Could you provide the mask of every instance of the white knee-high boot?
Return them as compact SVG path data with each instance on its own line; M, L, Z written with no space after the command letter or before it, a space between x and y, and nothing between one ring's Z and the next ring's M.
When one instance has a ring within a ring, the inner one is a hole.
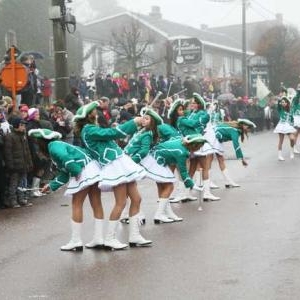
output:
M102 219L96 219L95 217L94 222L94 233L92 241L91 241L85 245L85 247L91 249L89 248L102 249L104 246L103 230L104 220Z
M278 152L278 160L280 161L284 161L285 160L282 154L282 152L280 149Z
M294 155L295 151L294 153L294 147L291 147L290 150L290 159L294 159Z
M225 187L227 188L231 188L240 187L240 185L234 182L231 178L227 169L224 169L222 172L225 182Z
M165 198L159 198L158 204L158 208L154 216L154 223L156 224L165 223L169 223L173 222L173 220L167 217L166 212L166 207L168 203L169 199Z
M140 246L147 246L151 244L153 242L150 240L146 240L140 233L139 227L140 223L140 218L139 214L134 215L136 216L129 217L129 244L131 247Z
M119 220L109 220L108 222L108 226L106 236L104 242L104 247L107 249L116 250L120 250L124 249L129 245L121 243L116 237L116 233L119 222Z
M71 226L72 232L71 239L68 244L65 245L60 248L63 251L82 251L83 249L83 244L81 239L81 235L82 223L78 223L71 220Z
M206 201L215 201L220 200L220 197L214 196L210 191L210 183L208 178L207 180L203 180L203 185L204 189L203 200Z
M166 215L167 217L175 222L179 222L183 220L183 218L179 217L173 212L170 202L168 200L166 207L165 212L166 210Z

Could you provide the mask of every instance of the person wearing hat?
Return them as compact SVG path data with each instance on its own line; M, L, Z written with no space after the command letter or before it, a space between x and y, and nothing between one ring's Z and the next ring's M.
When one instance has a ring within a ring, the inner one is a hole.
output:
M207 126L205 136L210 143L206 143L202 150L202 152L206 154L206 158L208 163L208 169L210 170L214 156L216 156L219 164L219 167L222 173L225 180L225 187L229 188L230 187L240 187L240 185L234 182L230 177L224 161L223 156L218 156L216 149L218 149L219 142L216 138L215 131L216 126L224 121L224 112L220 108L218 102L214 102L206 107L209 107L208 111L210 115L210 121ZM214 184L209 175L209 185L210 189L214 189L219 188L216 184ZM206 183L203 184L206 186Z
M296 95L293 97L291 106L291 110L293 118L293 125L296 129L295 136L294 149L294 153L296 154L300 154L300 151L298 138L300 131L300 89L300 84L297 85Z
M11 133L7 134L4 139L4 160L9 179L8 190L8 195L6 199L5 205L8 207L15 208L22 206L30 206L33 204L29 202L28 193L26 193L27 185L27 173L33 169L33 164L30 152L29 147L28 141L26 137L26 128L25 126L26 122L22 118L18 117L12 117L11 120L12 129Z
M139 211L141 198L137 188L136 180L142 179L145 175L144 169L127 156L117 144L115 140L135 133L141 123L141 117L137 117L113 128L102 128L97 125L97 110L98 102L95 101L81 107L74 116L75 128L76 133L80 136L83 144L90 154L101 166L101 177L99 183L99 187L102 191L113 191L115 198L115 204L111 212L108 223L107 230L104 240L104 246L109 249L114 249L119 250L127 248L127 244L120 242L116 237L117 228L121 214L125 206L127 195L131 201L129 213L129 242L130 246L139 246L150 245L152 242L143 238L139 231Z
M169 223L176 221L182 221L182 218L171 218L167 215L170 210L170 204L169 199L174 187L173 185L176 179L173 173L174 168L177 168L186 188L193 189L200 192L202 189L196 185L188 173L186 164L191 152L197 151L206 141L201 134L192 134L187 136L159 143L152 149L150 153L141 163L141 164L145 169L147 173L147 177L155 181L158 189L158 207L154 216L154 224Z
M28 132L29 136L38 140L43 147L41 147L45 156L50 158L56 167L57 171L56 177L42 188L42 192L55 191L64 185L69 183L64 195L72 195L71 240L60 248L63 251L83 251L83 244L81 234L83 218L83 203L88 194L95 220L95 231L93 240L88 244L92 247L97 248L103 247L103 239L102 235L103 225L103 211L100 196L100 192L98 188L99 175L101 171L97 162L90 157L85 149L60 141L61 133L47 129L33 129Z
M29 135L28 140L34 167L33 171L29 175L28 180L32 187L32 191L31 196L36 197L40 197L45 195L41 193L40 188L41 179L45 173L45 171L50 165L50 161L42 155L40 149L39 150L40 145L39 145L37 140L32 138ZM31 129L37 129L43 127L41 123L40 116L40 112L38 108L33 107L28 110L28 116L26 120L27 121L26 126L26 130L27 134Z
M284 96L279 99L277 104L277 108L279 115L279 121L274 130L274 133L277 133L279 138L278 145L278 159L279 161L283 161L285 160L282 153L282 147L285 135L288 135L290 142L290 158L292 159L294 158L294 154L295 136L297 130L293 127L293 116L290 105L290 101L288 100L287 96Z
M245 160L239 142L239 138L243 142L245 137L252 129L257 126L251 121L247 119L239 119L236 121L232 121L228 122L220 123L215 127L216 141L217 142L213 144L216 150L216 153L220 168L222 172L225 182L225 188L235 187L239 186L232 180L226 167L224 159L224 150L223 143L225 142L232 141L235 152L237 159L241 161L243 166L247 166L249 164Z
M180 127L182 123L187 122L188 122L186 117L185 116L185 100L180 98L177 98L171 105L168 112L168 116L169 122L172 127L177 132L177 136L181 136L180 132L178 128ZM196 198L193 194L192 196L192 191L191 189L187 195L186 190L186 189L184 184L179 175L178 170L173 170L175 171L175 175L177 179L174 190L174 198L173 195L170 199L170 203L174 203L187 200L197 200L197 196Z
M128 142L125 148L124 147L124 152L129 156L130 156L133 161L138 164L147 156L153 146L157 143L159 138L158 133L158 126L163 124L163 119L152 109L146 108L143 113L141 125L141 129L133 135L133 136ZM128 222L129 218L128 219L129 213L128 206L127 204L122 214L121 222L126 223ZM145 217L140 210L140 218L142 223L145 223Z

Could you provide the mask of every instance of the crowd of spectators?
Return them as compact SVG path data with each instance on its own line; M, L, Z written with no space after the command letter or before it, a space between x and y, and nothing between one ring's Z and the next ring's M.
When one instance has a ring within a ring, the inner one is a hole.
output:
M63 99L55 100L51 99L51 93L43 93L39 102L29 105L26 100L22 101L19 106L14 108L12 98L4 95L0 101L0 208L17 208L23 206L32 206L30 198L44 196L40 191L43 184L52 177L55 170L50 161L42 155L41 147L36 140L30 138L26 135L30 129L46 128L60 132L64 141L71 144L80 145L79 137L74 136L72 119L74 114L80 106L90 101L99 100L98 115L98 124L103 127L109 127L128 120L139 114L144 106L151 105L168 123L167 114L169 106L174 99L179 97L189 99L194 91L201 94L207 102L211 102L213 97L217 99L219 92L217 87L211 82L206 80L197 80L191 76L187 76L183 81L178 77L171 75L167 77L162 75L158 76L147 74L137 76L117 73L104 75L99 72L95 77L93 73L87 78L81 78L73 74L69 77L70 93ZM219 102L225 113L225 121L235 120L239 118L248 118L257 125L256 131L265 129L269 130L277 124L278 118L276 106L277 100L270 98L268 103L263 107L256 98L247 99L240 97L234 97L228 100L223 100ZM162 92L156 101L152 102L158 92ZM121 146L126 145L126 140L119 141Z

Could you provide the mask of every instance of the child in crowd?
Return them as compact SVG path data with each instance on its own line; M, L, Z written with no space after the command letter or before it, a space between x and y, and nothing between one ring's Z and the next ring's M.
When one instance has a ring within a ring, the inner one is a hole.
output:
M28 202L27 193L27 173L33 169L33 165L26 135L25 121L19 117L13 117L11 120L11 124L13 128L11 133L8 133L5 137L4 144L5 164L9 177L8 196L5 203L6 207L17 208L21 206L31 206L33 203Z

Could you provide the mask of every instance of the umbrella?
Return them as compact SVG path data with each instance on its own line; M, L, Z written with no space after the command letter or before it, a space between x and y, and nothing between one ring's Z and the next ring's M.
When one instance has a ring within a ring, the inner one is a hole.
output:
M231 93L222 93L224 94L220 94L217 98L218 101L230 101L234 99L236 97Z
M31 55L35 58L33 59L44 59L45 57L43 53L38 51L25 51L21 53L19 57L20 58L26 55L26 56Z

